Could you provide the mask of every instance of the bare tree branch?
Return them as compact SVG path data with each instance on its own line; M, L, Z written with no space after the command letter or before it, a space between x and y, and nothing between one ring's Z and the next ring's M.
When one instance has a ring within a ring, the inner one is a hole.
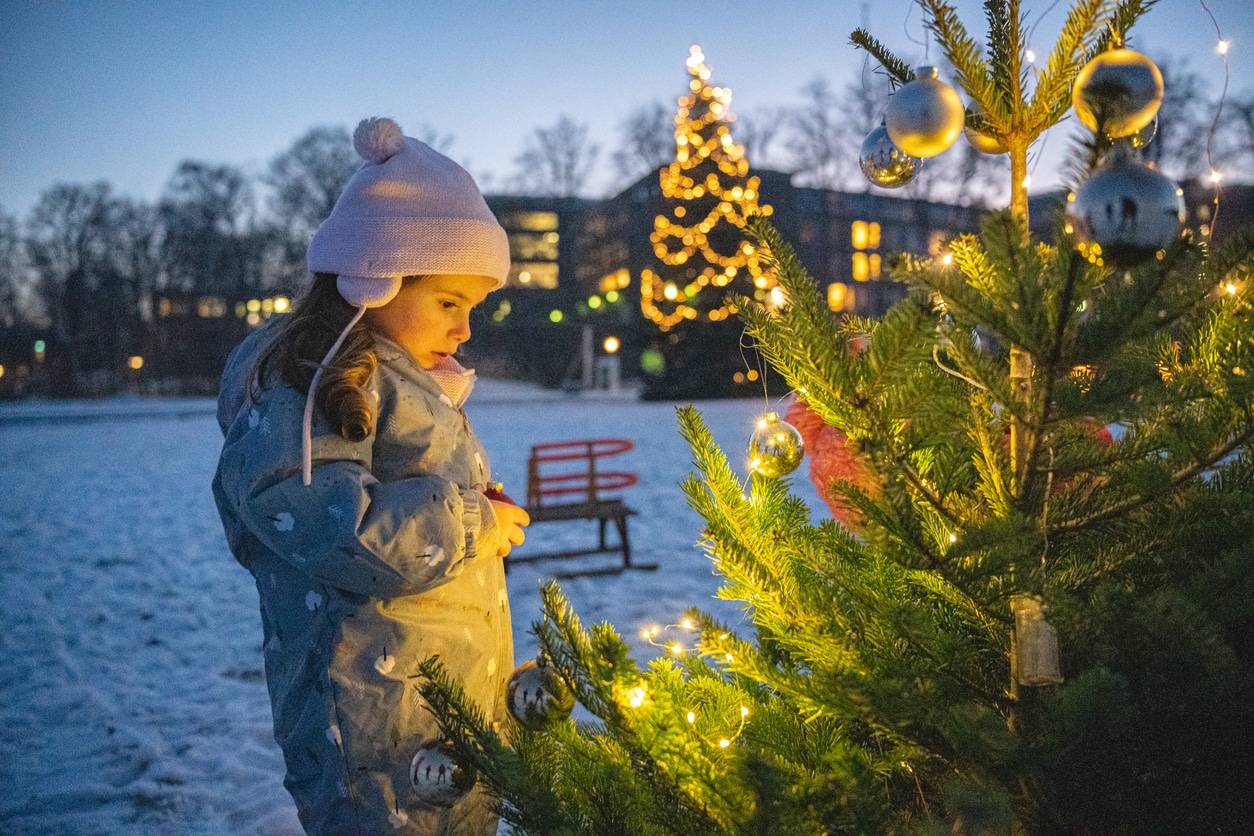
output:
M588 125L576 122L570 117L563 114L553 126L537 128L527 140L523 152L514 160L518 170L513 180L518 189L536 194L562 197L575 196L583 191L599 154L599 147L588 139Z

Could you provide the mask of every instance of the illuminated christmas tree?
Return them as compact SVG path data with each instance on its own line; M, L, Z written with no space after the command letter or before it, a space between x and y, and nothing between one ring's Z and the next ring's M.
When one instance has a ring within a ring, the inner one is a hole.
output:
M661 331L653 346L665 362L660 374L648 381L646 397L696 397L737 393L735 384L751 382L758 374L747 366L740 348L741 327L727 298L734 291L768 303L777 283L763 269L753 244L745 236L744 227L749 216L770 216L772 208L759 202L759 178L751 175L742 147L732 137L731 90L711 84L711 74L700 48L693 45L688 61L689 93L680 98L675 120L676 160L660 173L664 211L656 217L650 238L657 264L643 270L640 278L641 312Z
M989 214L981 236L960 236L943 256L901 255L892 270L913 292L879 319L835 318L791 250L765 220L750 223L759 256L788 294L777 310L743 295L733 301L751 337L810 410L811 460L840 463L817 487L840 510L840 523L791 494L788 479L738 473L744 454L724 455L693 407L679 413L698 471L684 485L727 599L744 603L746 624L731 628L697 611L647 637L669 651L642 669L608 623L584 629L555 585L544 590L544 620L534 624L545 667L595 720L577 722L565 713L566 691L520 721L507 747L433 663L422 688L464 764L472 765L518 832L530 834L1143 833L1250 832L1254 825L1254 481L1254 230L1239 231L1219 247L1180 232L1176 188L1137 159L1132 140L1154 115L1156 67L1121 43L1147 4L1075 1L1043 71L1025 72L1026 37L1018 0L987 0L988 52L982 55L949 4L922 0L926 20L969 99L965 124L1010 153L1013 187L1010 210ZM1029 236L1024 177L1028 149L1074 105L1100 152L1048 244ZM908 155L937 154L962 131L964 104L932 72L914 72L863 31L853 41L876 57L900 87L883 129ZM782 446L754 448L775 466L793 463Z

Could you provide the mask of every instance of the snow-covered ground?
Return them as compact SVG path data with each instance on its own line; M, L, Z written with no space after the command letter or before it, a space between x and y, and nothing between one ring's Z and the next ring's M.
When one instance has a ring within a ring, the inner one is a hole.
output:
M0 404L0 826L2 834L298 834L301 830L282 782L282 758L271 736L270 712L261 670L261 630L253 581L227 551L209 488L220 444L211 400L150 400L122 398L106 402ZM661 564L659 571L563 580L562 588L585 623L608 620L635 646L641 661L658 652L639 637L645 626L672 624L694 604L731 621L739 617L734 605L711 599L720 582L697 546L700 520L687 506L678 482L691 471L691 453L678 433L674 405L607 396L573 397L485 379L466 409L509 493L522 497L529 444L574 438L621 437L635 441L635 450L614 461L642 477L626 498L639 513L630 523L634 559ZM572 565L564 560L517 566L508 575L519 663L535 654L529 624L539 616L538 582ZM719 444L739 464L755 419L768 405L757 399L698 403ZM591 545L597 536L594 521L534 525L520 554ZM794 489L818 508L802 466ZM581 566L614 565L617 554L581 558Z

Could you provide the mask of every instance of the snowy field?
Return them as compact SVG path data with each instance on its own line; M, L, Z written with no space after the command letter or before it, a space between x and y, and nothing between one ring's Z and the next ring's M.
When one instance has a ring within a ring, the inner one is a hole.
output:
M253 581L227 550L209 488L221 440L210 400L116 399L108 402L0 404L0 712L0 834L299 834L300 826L282 783L282 757L271 735L270 711L261 669L261 629ZM641 662L658 652L638 638L645 626L672 624L694 604L732 622L740 617L733 605L711 599L719 584L697 542L700 525L677 484L691 471L691 455L677 428L674 405L610 397L573 397L485 379L466 408L508 493L525 496L525 464L529 444L574 438L621 437L635 441L635 450L611 461L641 475L626 499L640 513L629 522L634 560L661 564L658 571L566 580L561 586L585 624L608 620L632 643ZM535 655L529 624L539 616L538 584L573 564L570 560L516 566L508 575L519 663ZM764 399L698 403L716 438L738 466ZM535 525L519 555L595 543L595 521ZM579 566L614 565L617 553L581 558ZM817 507L803 466L794 489Z

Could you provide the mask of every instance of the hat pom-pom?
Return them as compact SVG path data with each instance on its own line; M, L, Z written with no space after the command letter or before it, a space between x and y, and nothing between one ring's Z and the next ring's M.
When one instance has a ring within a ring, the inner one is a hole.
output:
M369 118L361 121L354 132L353 141L355 149L362 158L370 163L381 164L400 151L404 144L404 137L400 126L391 118Z

